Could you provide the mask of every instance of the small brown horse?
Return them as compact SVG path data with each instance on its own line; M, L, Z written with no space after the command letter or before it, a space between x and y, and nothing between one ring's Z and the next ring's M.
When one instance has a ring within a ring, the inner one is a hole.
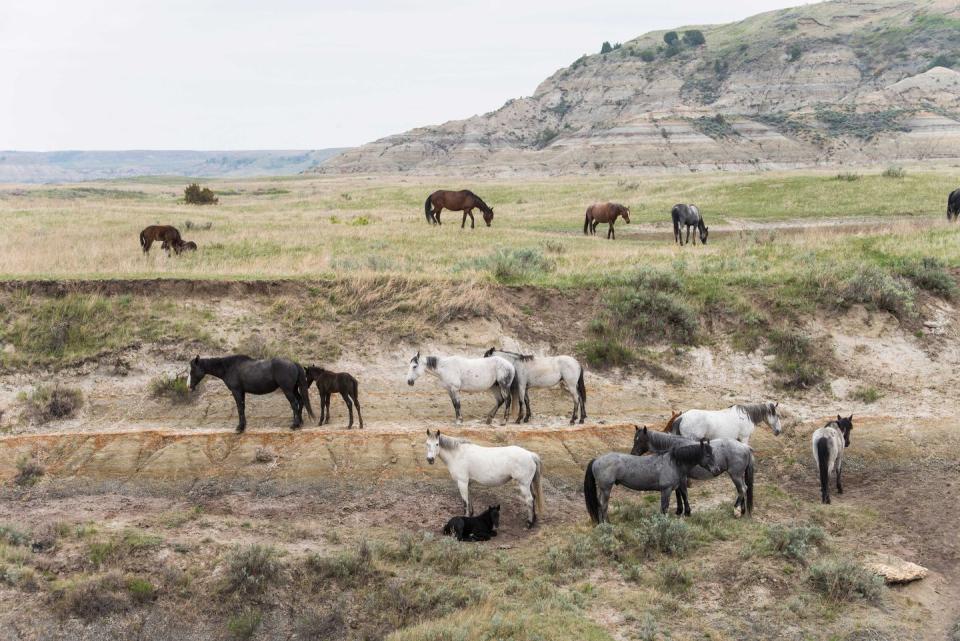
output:
M586 210L584 226L583 230L585 234L595 235L598 224L606 222L609 226L607 237L609 239L615 239L614 224L618 216L622 217L627 224L630 224L629 212L629 208L620 204L607 202L590 205Z
M675 412L671 409L671 416L667 423L661 432L668 433L672 433L673 425L675 421L683 412Z
M195 241L184 241L181 246L181 251L197 251L198 247Z
M440 225L440 213L444 208L454 211L463 211L463 219L461 228L465 228L466 216L470 217L472 230L475 226L472 208L480 208L484 221L489 228L495 213L480 197L468 190L455 191L439 190L429 195L425 202L425 216L428 223Z
M315 381L321 400L321 413L318 425L329 424L330 420L330 400L332 393L339 393L347 406L349 414L348 430L353 427L353 406L356 406L360 429L364 428L358 396L358 381L348 373L336 373L317 366L308 366L306 370L307 387Z
M172 248L178 255L181 251L184 244L179 231L175 227L167 225L151 225L142 230L139 237L141 246L144 253L148 253L153 242L162 242L162 248L168 251Z

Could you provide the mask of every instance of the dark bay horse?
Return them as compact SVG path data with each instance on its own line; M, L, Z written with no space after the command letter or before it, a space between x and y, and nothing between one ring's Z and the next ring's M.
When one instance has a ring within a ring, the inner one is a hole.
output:
M181 251L197 251L198 247L195 241L184 241L181 246Z
M168 251L172 248L178 255L181 251L183 246L183 241L179 231L175 227L167 225L151 225L142 230L139 237L141 248L144 253L148 253L153 242L162 242L162 248Z
M484 221L489 228L494 216L494 211L479 196L468 190L453 191L443 190L438 190L429 195L425 202L425 216L428 223L440 225L440 213L444 208L454 211L463 211L463 219L461 228L465 228L466 216L470 217L472 230L475 226L472 210L478 207L482 213Z
M673 223L675 238L675 242L684 245L681 229L682 225L686 227L686 243L690 243L690 233L691 227L696 227L698 231L702 244L706 244L708 236L708 228L705 224L699 210L696 205L678 204L672 208L671 215ZM696 234L692 243L696 245Z
M956 189L948 196L947 217L948 221L955 220L960 220L960 189Z
M332 393L339 393L346 404L349 414L348 430L353 424L353 407L356 406L360 429L364 428L358 396L358 382L353 376L346 372L337 373L315 366L308 366L306 370L307 382L308 387L315 381L321 400L321 414L318 425L328 424L330 420L330 400Z
M207 374L221 379L232 393L237 406L239 421L236 431L241 434L246 428L245 405L245 393L261 395L270 393L280 388L289 402L293 411L293 422L290 429L296 429L302 426L302 411L305 407L311 418L315 417L310 404L306 372L301 365L286 359L278 358L255 360L245 355L234 355L225 357L201 359L198 354L190 363L190 370L188 384L192 392Z
M609 223L607 238L615 240L614 224L618 216L623 218L626 223L630 224L629 212L629 208L620 204L607 202L590 205L586 210L584 226L583 230L584 234L595 235L597 226L601 223Z

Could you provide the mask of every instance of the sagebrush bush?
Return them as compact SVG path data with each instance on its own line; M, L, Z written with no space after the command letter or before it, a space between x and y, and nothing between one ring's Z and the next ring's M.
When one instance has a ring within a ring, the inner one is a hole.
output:
M866 265L859 268L842 282L838 293L841 301L847 304L860 303L891 313L900 318L908 316L914 312L915 302L915 293L911 285L903 280L892 275L875 266Z
M532 280L538 276L551 272L555 267L554 262L545 256L539 249L529 248L519 249L499 249L485 261L486 268L498 282L506 284Z
M779 385L787 389L807 389L817 385L824 380L825 364L816 352L809 338L795 331L774 329L769 331L767 337L769 342L768 353L774 356L774 360L770 367L773 372L780 375Z
M200 187L198 183L193 183L184 188L184 202L188 204L195 204L199 205L214 204L218 204L218 199L213 191L206 187Z
M768 528L766 532L766 539L771 551L786 558L804 563L810 551L824 543L827 535L821 527L814 525L805 525L793 526L775 525Z
M937 258L929 257L924 257L917 259L908 259L903 261L897 269L898 273L911 281L916 287L930 292L943 298L950 299L957 294L957 286L945 263Z
M323 580L334 581L344 585L358 585L366 583L376 572L373 562L371 550L365 541L362 541L355 552L345 552L335 556L323 556L319 554L311 554L306 557L305 564L310 573Z
M667 562L660 565L657 571L657 582L661 589L665 591L677 594L686 592L692 584L692 575L682 566L676 562Z
M26 487L35 485L44 474L46 469L34 458L25 455L18 458L16 462L17 473L14 477L14 483L19 486ZM2 528L0 528L0 533L2 533Z
M878 601L883 594L884 582L882 578L868 570L859 564L846 559L825 559L809 566L809 579L815 590L832 599L839 600L850 600L859 596L869 601Z
M283 567L274 548L258 544L252 544L245 547L238 548L229 553L226 558L225 579L223 588L225 592L243 594L256 594L261 592L280 577Z
M882 175L887 178L902 179L906 177L907 173L903 167L897 166L891 166L884 171Z
M230 618L227 623L227 628L233 638L241 641L245 641L253 637L262 622L262 614L256 610L247 610Z
M578 343L576 350L584 360L591 366L600 368L625 366L634 360L634 355L631 349L622 344L620 340L614 337L597 337Z
M189 402L191 398L189 389L186 377L167 374L161 374L150 381L150 394L155 398L167 400L175 404L185 404Z
M26 415L31 422L38 424L42 424L59 419L72 418L83 404L83 393L78 389L58 385L53 387L47 386L38 386L28 394L23 394L21 398Z
M67 615L76 616L88 622L130 609L131 604L121 574L113 572L105 575L94 577L83 577L69 582L53 591L53 598L55 606Z

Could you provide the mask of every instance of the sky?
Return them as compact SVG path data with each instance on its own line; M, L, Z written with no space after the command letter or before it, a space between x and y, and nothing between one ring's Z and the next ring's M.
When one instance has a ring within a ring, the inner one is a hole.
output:
M358 145L393 133L495 110L511 98L531 95L539 82L585 53L597 53L603 41L627 41L648 31L686 25L729 22L768 10L803 4L803 0L741 0L721 4L713 0L491 0L467 2L456 0L263 0L0 0L0 150L236 149L312 149Z

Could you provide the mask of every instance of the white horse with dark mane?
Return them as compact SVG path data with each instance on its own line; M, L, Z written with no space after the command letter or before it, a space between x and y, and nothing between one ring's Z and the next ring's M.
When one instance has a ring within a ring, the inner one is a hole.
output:
M722 410L689 410L679 415L673 422L671 432L694 440L707 439L734 439L746 444L758 423L766 423L772 430L774 435L779 435L782 430L780 419L777 413L778 403L763 402L751 404L738 404Z
M511 405L511 388L514 384L516 375L515 367L508 361L499 357L490 358L442 357L431 356L421 357L419 351L410 361L407 378L408 385L412 386L423 373L429 373L437 377L450 396L455 411L457 423L462 423L460 392L485 392L492 393L496 400L496 404L486 417L486 423L490 424L500 407L505 403L507 413Z
M837 494L843 494L841 477L844 449L850 445L850 437L853 426L852 415L845 418L839 415L835 421L831 421L814 432L812 436L812 447L814 459L818 468L821 492L821 501L826 504L830 504L829 481L829 474L832 469L835 475Z
M543 498L541 486L542 464L539 455L517 446L491 447L476 445L465 439L449 437L441 434L438 429L434 434L428 428L426 443L426 460L432 465L437 457L446 465L451 476L457 484L464 506L465 515L473 516L473 508L469 493L471 481L483 486L500 486L512 480L516 481L528 510L527 527L531 528L536 522L538 513L543 512Z
M520 423L525 405L527 412L522 422L529 422L531 414L528 392L528 388L551 388L558 385L572 397L574 404L570 424L575 424L579 410L579 423L583 423L586 417L585 405L586 401L586 390L584 382L584 369L574 357L564 355L543 357L490 348L483 356L487 358L495 356L508 360L516 369L516 383L514 389L518 396L518 414L516 422Z

